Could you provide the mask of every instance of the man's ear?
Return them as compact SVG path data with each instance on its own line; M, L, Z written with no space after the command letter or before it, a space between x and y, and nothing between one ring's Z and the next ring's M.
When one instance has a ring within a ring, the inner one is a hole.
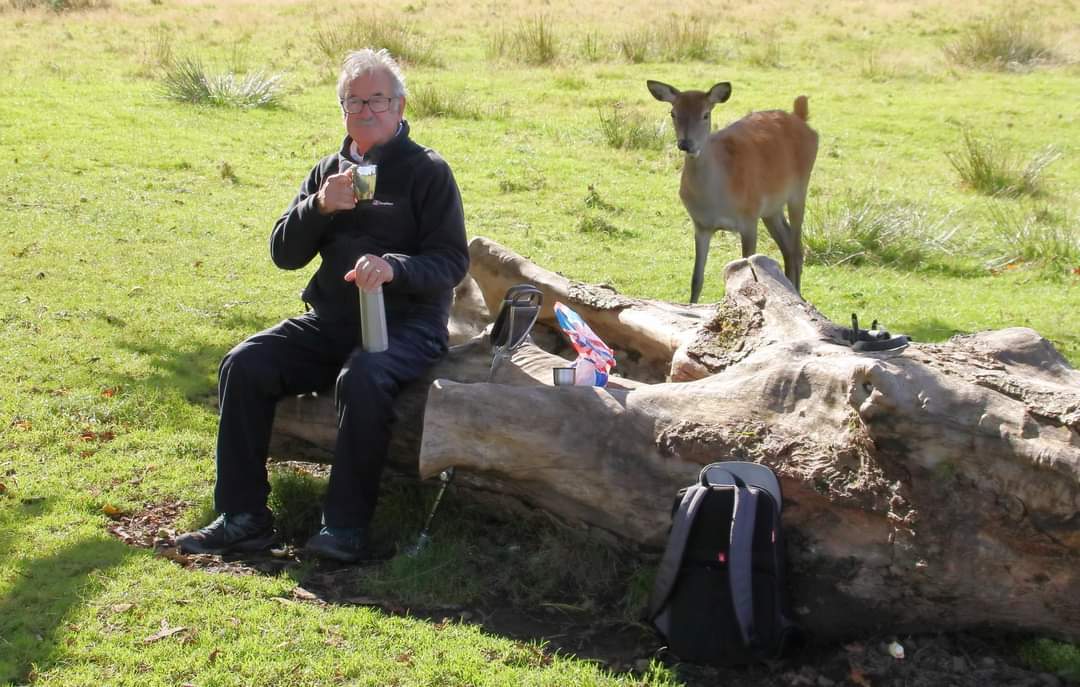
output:
M400 103L398 115L398 119L403 119L406 106L406 96L399 96Z

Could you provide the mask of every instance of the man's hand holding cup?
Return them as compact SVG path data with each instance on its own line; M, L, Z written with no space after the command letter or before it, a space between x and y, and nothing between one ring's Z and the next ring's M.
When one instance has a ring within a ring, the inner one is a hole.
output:
M317 195L316 205L320 214L326 215L345 210L351 210L355 208L357 203L354 192L352 174L353 170L350 168L340 173L331 175L324 182Z

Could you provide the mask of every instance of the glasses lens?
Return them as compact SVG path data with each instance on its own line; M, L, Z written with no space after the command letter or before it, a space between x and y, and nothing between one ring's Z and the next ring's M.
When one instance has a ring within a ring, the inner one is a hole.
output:
M388 97L375 97L366 100L358 98L349 98L344 101L344 107L345 111L351 114L359 114L366 103L372 113L382 113L388 110L392 98Z

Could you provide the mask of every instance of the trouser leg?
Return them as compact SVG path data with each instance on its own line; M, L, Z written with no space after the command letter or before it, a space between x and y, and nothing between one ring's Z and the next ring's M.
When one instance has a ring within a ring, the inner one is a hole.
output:
M351 346L352 341L338 342L333 331L320 324L317 318L307 315L287 320L242 342L225 355L219 370L219 407L220 417L216 452L217 478L215 489L215 509L219 512L257 512L265 508L270 489L265 465L277 401L284 396L328 388Z
M351 355L338 376L335 393L338 416L338 434L324 510L324 523L331 527L365 527L370 522L377 502L380 479L389 443L391 425L395 419L393 402L402 385L419 377L445 353L445 347L436 339L422 329L391 325L388 351L378 353L367 353L358 348Z

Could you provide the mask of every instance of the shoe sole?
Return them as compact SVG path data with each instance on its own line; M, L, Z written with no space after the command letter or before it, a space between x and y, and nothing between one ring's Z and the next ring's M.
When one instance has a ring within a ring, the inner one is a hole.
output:
M277 541L277 534L273 533L260 538L244 540L233 545L220 548L214 548L186 545L187 542L178 543L177 548L181 553L190 555L194 554L205 555L223 555L231 553L251 553L271 549Z

